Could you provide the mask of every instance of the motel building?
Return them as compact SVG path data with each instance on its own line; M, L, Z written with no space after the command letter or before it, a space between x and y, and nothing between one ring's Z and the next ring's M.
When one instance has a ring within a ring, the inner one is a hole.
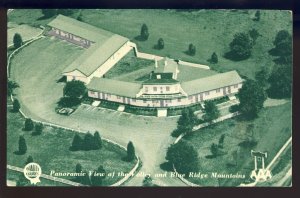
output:
M86 48L84 52L68 66L64 70L62 75L65 76L67 81L75 80L79 80L85 83L88 89L88 96L92 98L96 101L102 101L102 100L119 103L121 106L130 105L138 107L153 107L158 109L158 116L166 116L168 107L184 107L205 101L227 96L235 95L242 86L243 80L236 71L231 71L217 74L188 81L182 81L178 80L180 62L166 57L159 60L154 58L153 72L149 73L149 78L143 82L128 82L105 78L102 76L107 72L123 57L132 49L137 52L136 45L124 37L62 15L58 15L55 19L48 24L51 28L48 34L67 41L76 45Z

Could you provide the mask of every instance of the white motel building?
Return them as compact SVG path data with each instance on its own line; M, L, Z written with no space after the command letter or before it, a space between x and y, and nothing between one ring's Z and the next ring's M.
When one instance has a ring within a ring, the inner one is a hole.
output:
M243 80L236 71L230 71L187 81L182 81L178 80L180 61L176 61L170 58L154 59L153 72L149 74L149 78L143 82L127 82L104 78L103 75L107 72L124 56L133 49L137 52L136 45L127 38L62 15L58 15L55 19L48 24L51 28L48 34L80 46L87 49L63 71L62 75L66 77L67 81L75 80L79 80L85 83L88 89L88 96L96 100L103 100L141 107L154 107L164 109L168 107L173 107L186 106L205 101L236 94L242 86Z

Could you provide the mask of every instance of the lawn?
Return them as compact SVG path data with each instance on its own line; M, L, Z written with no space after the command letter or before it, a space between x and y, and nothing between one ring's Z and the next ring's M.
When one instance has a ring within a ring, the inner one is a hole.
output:
M11 28L10 27L7 31L7 46L9 46L13 44L13 36L16 34L14 33L19 33L21 36L23 41L30 39L35 36L42 32L42 29L38 28L35 28L31 26L23 24L24 25L19 25L15 27Z
M149 60L145 59L141 59L136 57L133 50L131 50L128 54L123 57L113 68L108 71L105 75L106 78L113 78L111 79L118 78L116 79L120 78L121 75L126 76L124 75L128 74L132 72L135 72L142 69L149 68L149 67L153 69L154 69L154 61ZM134 79L138 77L133 77ZM131 75L130 80L132 76L133 75Z
M193 11L163 10L154 9L146 10L137 9L133 10L109 10L93 9L91 10L81 10L83 22L102 28L121 35L127 37L137 44L139 51L155 54L197 63L208 64L208 60L213 52L217 53L219 59L219 63L213 67L219 71L238 70L241 74L252 78L257 70L264 66L272 66L274 57L270 56L267 52L274 47L272 43L276 34L279 30L285 29L292 33L292 19L290 11L275 11L267 10L261 11L261 17L260 21L253 21L252 18L256 10L197 10ZM223 58L224 53L229 52L229 44L232 40L235 33L240 32L247 32L253 28L257 29L261 36L257 40L250 58L246 60L236 62ZM48 23L51 19L41 20L39 19L42 15L40 10L14 10L8 17L9 22L22 23L26 23L32 25ZM143 23L147 24L150 36L147 41L139 41L134 38L140 34L140 28ZM191 42L196 46L196 52L195 56L189 56L185 52ZM153 49L159 38L164 38L165 48L161 50ZM76 11L72 16L77 16Z
M49 175L51 170L58 172L74 172L76 164L80 163L85 171L92 171L96 169L102 164L107 173L114 172L129 172L135 164L135 162L126 162L121 159L126 156L126 151L113 144L103 141L103 148L99 150L85 151L79 151L73 152L69 150L69 148L73 139L75 132L49 127L45 127L41 135L32 137L31 132L22 131L24 120L19 113L8 113L7 134L7 164L19 167L23 167L29 154L33 157L34 161L41 165L43 173ZM28 150L25 155L17 155L13 152L18 150L18 141L19 135L23 135L26 140ZM121 179L123 177L114 176L116 177L107 177L104 181L104 185L110 185ZM72 179L72 177L61 177L65 179Z
M184 138L186 140L190 143L198 150L200 165L200 172L211 174L211 172L226 173L236 173L245 174L248 179L249 172L253 169L253 160L250 154L251 148L240 147L239 145L246 137L245 131L248 124L253 123L255 127L254 130L254 137L258 140L258 144L252 149L254 150L268 152L268 157L265 164L267 164L272 160L275 155L291 135L291 102L279 106L264 108L257 119L252 122L247 121L243 121L238 118L227 120L209 127L203 128ZM212 178L202 180L194 178L188 178L192 182L207 186L218 186L220 182L221 186L236 186L245 180L242 179L219 179L219 180ZM211 155L210 149L211 143L217 143L222 134L225 134L224 149L228 154L214 158L207 158L207 156ZM235 163L232 153L236 150L238 153L237 166L229 166L228 163Z

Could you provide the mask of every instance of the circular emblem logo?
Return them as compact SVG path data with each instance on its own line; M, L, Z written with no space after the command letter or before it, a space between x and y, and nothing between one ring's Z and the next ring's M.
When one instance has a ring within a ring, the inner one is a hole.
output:
M39 177L40 177L42 172L41 169L40 165L36 163L31 163L27 164L24 168L24 175L29 181L30 179L31 184L38 184L36 183L40 182Z

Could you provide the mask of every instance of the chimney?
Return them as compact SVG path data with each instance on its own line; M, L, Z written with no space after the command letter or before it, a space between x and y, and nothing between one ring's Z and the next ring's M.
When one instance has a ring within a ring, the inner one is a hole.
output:
M155 61L155 68L157 68L158 67L158 63L156 58L154 59Z
M166 67L167 65L167 59L165 59L164 64Z

